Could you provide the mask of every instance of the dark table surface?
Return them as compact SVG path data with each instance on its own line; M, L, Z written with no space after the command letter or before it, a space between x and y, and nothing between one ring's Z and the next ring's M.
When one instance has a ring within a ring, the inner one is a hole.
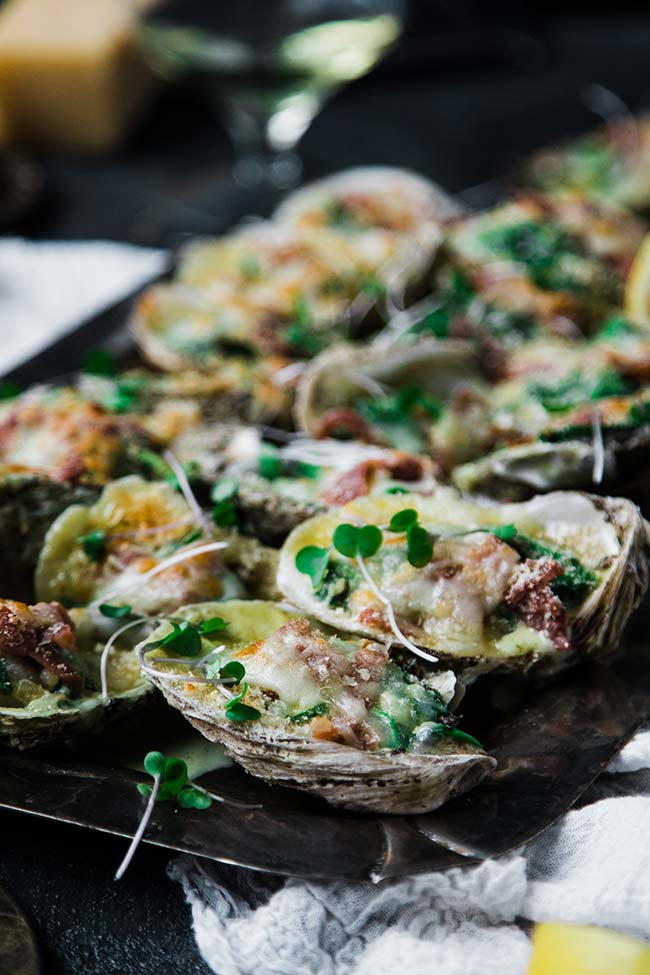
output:
M453 192L499 178L521 155L540 144L588 129L593 120L581 99L585 86L596 82L613 90L634 109L650 105L650 18L627 15L619 18L559 19L535 25L535 40L515 28L475 37L454 46L415 37L389 65L334 98L315 121L301 144L306 179L357 163L408 166L429 175ZM170 853L143 845L124 879L116 884L111 877L125 850L125 841L18 814L0 812L3 839L0 879L31 919L43 946L45 971L64 975L197 975L208 972L193 943L189 912L179 887L165 876ZM235 190L229 180L230 150L222 129L195 91L181 89L164 91L125 145L109 157L93 160L74 158L43 159L48 189L39 209L16 231L40 238L107 238L172 247L189 234L218 232L245 213L269 210L274 202L270 196ZM477 202L490 195L490 186L474 195Z

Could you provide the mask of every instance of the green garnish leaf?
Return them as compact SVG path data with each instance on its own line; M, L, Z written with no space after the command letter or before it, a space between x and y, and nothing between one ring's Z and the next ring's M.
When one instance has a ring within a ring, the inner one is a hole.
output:
M417 568L421 568L428 564L431 560L433 555L433 542L428 531L417 523L411 523L407 530L407 558L410 564Z
M640 403L636 403L631 406L629 412L629 417L634 426L640 426L650 422L650 401L645 401Z
M12 399L21 394L21 387L13 381L7 380L0 383L0 401L5 400Z
M359 529L358 542L358 554L363 558L368 558L375 554L381 546L383 539L381 529L374 525L365 525Z
M322 548L315 546L306 546L297 553L295 561L296 567L299 572L309 575L312 581L312 585L315 590L321 586L328 568L331 548Z
M219 676L223 679L234 679L237 685L239 684L246 673L245 668L238 660L232 660L219 669Z
M181 656L192 657L197 656L202 652L201 635L198 628L188 621L182 621L180 624L172 621L172 631L160 640L149 643L143 648L147 651L159 648L163 648L166 652L170 651Z
M315 717L322 715L327 714L329 710L329 705L325 702L321 702L305 710L289 716L287 721L294 723L303 723L311 720Z
M118 619L123 619L132 614L132 607L128 605L124 605L100 604L99 609L102 614L103 615L109 618Z
M148 774L154 776L158 774L162 774L164 770L166 760L162 752L152 751L145 756L144 763L144 767Z
M82 371L90 375L94 375L104 377L111 377L115 376L118 370L117 360L113 352L106 348L98 348L91 351L85 356L82 367Z
M337 526L334 531L332 541L335 548L338 552L349 558L355 558L358 553L359 537L359 527L348 523L344 523Z
M389 531L400 533L406 531L410 525L418 521L418 512L414 509L404 509L396 513L391 519L389 526Z
M495 526L485 529L491 534L503 541L509 541L516 537L517 533L516 525L512 524L505 524L507 525Z
M213 617L200 623L198 629L201 636L210 636L226 628L228 624L222 617Z
M400 486L393 486L395 487L390 487L386 489L385 493L391 495L406 495L410 493L407 489Z
M238 489L238 482L233 478L226 478L213 485L210 494L211 500L216 504L231 500L236 497Z
M83 536L78 538L78 542L82 547L85 554L92 561L98 561L105 555L108 537L106 533L100 529L96 529Z
M267 480L274 480L282 475L283 471L283 464L277 450L267 445L260 454L258 461L258 473Z
M225 710L226 717L230 720L237 722L252 720L258 720L261 716L261 712L255 708L245 704L242 699L246 694L248 690L248 684L244 684L239 694L231 699L228 703Z
M215 505L213 509L212 516L215 523L220 527L231 527L237 524L237 514L234 503L238 490L238 486L237 481L232 478L226 478L212 486L211 499Z
M187 809L192 808L202 810L209 808L213 803L212 798L204 791L194 787L190 786L185 788L178 794L177 799L178 805Z

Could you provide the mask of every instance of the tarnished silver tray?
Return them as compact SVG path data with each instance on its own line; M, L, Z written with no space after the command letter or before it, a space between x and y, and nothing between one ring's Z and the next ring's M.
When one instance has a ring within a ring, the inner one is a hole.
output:
M476 734L499 763L492 779L434 813L418 816L364 816L336 812L323 802L291 790L268 786L233 766L206 775L201 783L225 796L260 804L251 811L216 802L208 811L183 810L164 804L157 805L145 837L147 842L217 860L290 876L354 880L383 878L472 864L511 851L546 829L579 798L650 713L650 649L643 643L650 608L645 604L633 619L620 654L610 665L585 663L546 684L536 686L513 680L480 683L466 697L464 727ZM190 746L194 733L180 716L158 702L98 738L77 740L23 753L0 748L0 806L124 836L135 833L143 808L135 785L144 777L135 771L148 749L165 750L166 742ZM129 300L120 302L17 369L8 377L25 385L76 370L91 347L109 345L122 357L131 353L123 323Z

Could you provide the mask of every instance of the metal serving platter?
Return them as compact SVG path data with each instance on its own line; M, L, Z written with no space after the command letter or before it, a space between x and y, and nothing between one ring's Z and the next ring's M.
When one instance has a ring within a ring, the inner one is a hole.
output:
M207 811L181 810L164 803L156 806L144 841L179 851L288 876L354 880L386 878L472 864L513 850L551 826L584 792L650 713L650 648L644 640L650 609L646 604L632 622L620 653L610 665L585 663L542 685L511 678L486 679L470 689L464 703L463 727L477 735L499 764L491 780L433 813L417 816L375 816L340 813L317 799L292 790L266 785L233 765L205 775L202 784L225 797L260 804L254 810L217 802ZM142 758L150 748L184 754L198 737L178 714L157 701L95 739L77 739L26 752L0 749L0 806L127 837L136 832L143 801L136 790ZM106 344L126 359L132 352L123 323L130 303L127 298L13 371L7 378L26 384L75 371L90 348Z

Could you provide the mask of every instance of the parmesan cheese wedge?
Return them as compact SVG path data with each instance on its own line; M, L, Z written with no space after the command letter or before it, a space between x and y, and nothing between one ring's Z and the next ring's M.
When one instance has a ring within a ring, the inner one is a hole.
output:
M134 5L127 0L9 0L0 11L0 114L3 140L11 143L44 145L65 149L100 149L110 146L120 137L151 86L151 77L136 48L138 19Z

